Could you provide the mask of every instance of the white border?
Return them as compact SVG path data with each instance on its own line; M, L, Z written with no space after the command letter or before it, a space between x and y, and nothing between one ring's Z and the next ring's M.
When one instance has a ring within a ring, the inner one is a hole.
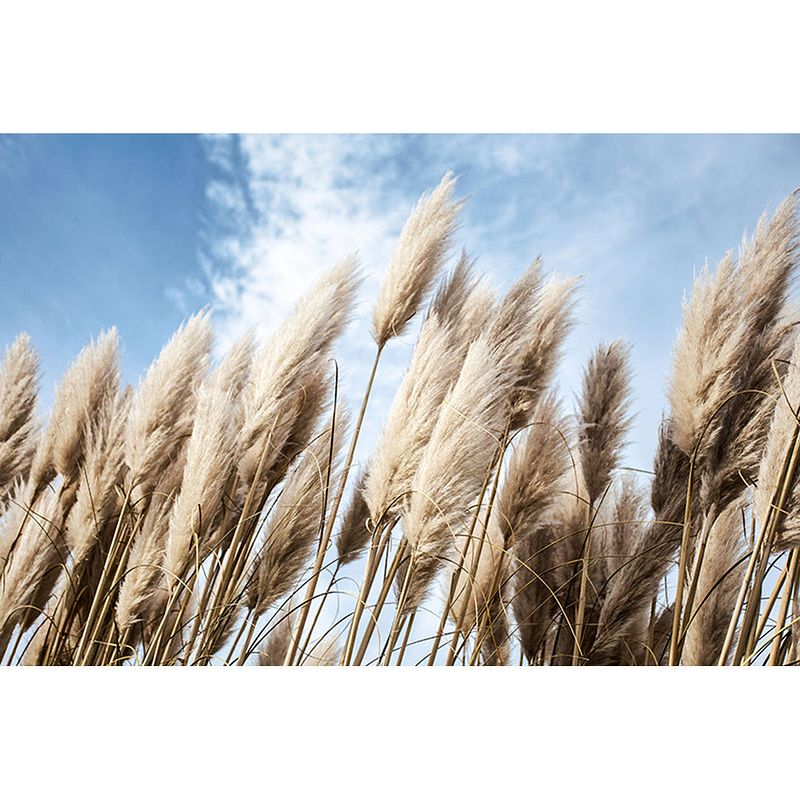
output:
M4 8L0 22L0 130L11 132L289 131L298 132L559 132L570 131L619 132L796 131L800 117L796 96L798 5L784 0L727 3L561 0L557 3L408 0L398 3L351 0L275 3L230 0L226 3L142 1L135 3L41 0Z

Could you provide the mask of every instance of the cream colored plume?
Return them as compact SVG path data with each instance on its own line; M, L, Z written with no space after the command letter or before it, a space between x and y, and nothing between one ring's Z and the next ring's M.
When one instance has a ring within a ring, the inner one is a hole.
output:
M209 553L208 540L210 528L218 513L224 488L233 467L238 430L234 413L236 403L232 390L236 383L231 377L232 366L238 367L238 353L234 352L236 357L232 362L226 360L201 387L198 394L196 415L188 445L181 487L170 513L163 564L165 579L170 586L186 576L192 561L202 562Z
M133 399L126 432L125 450L130 482L135 489L133 496L134 502L145 496L153 489L166 467L175 460L191 432L196 402L196 389L206 373L212 341L212 330L207 312L201 312L191 318L172 336L146 374Z
M537 299L529 328L524 334L526 342L520 376L512 400L512 429L518 429L527 423L534 408L551 381L558 363L562 346L574 323L575 295L579 282L576 278L564 279L550 278L544 285Z
M25 621L27 626L37 617L36 610L31 607L37 599L42 582L55 583L56 577L68 556L63 542L61 511L58 493L46 488L32 505L24 501L18 504L14 502L4 517L4 530L1 538L5 543L10 541L11 547L3 546L7 557L0 580L0 644L10 634L16 624ZM33 487L29 485L20 491L19 498L29 498L33 493ZM44 603L37 609L43 610Z
M746 528L741 505L732 503L712 524L709 531L704 557L701 565L691 618L686 627L681 663L686 665L703 666L715 666L720 656L746 566L745 556L747 551Z
M330 369L328 361L334 342L341 334L349 319L360 281L355 258L349 257L323 276L300 301L291 316L255 358L250 379L243 396L244 421L239 442L240 453L239 472L241 485L248 490L260 468L262 479L278 461L297 423L310 389L320 386Z
M394 518L407 506L413 478L425 447L429 441L445 396L457 379L469 345L479 333L489 311L485 289L473 281L467 260L463 257L459 265L434 299L429 313L421 328L409 368L395 396L380 439L369 465L365 487L365 496L372 520L377 522L385 513Z
M413 610L423 601L434 577L456 547L456 537L464 535L464 526L474 509L474 503L493 466L510 415L509 395L519 375L523 343L520 335L528 326L539 279L537 270L531 267L511 289L503 300L489 327L471 344L457 380L446 396L436 423L413 479L411 499L403 520L404 535L411 546L410 576L407 587L406 609Z
M38 387L39 359L26 334L20 334L5 352L0 371L0 508L15 479L25 479L30 468L36 443L37 424L34 417Z
M66 540L72 554L72 569L76 568L88 557L106 525L118 510L120 503L118 490L121 486L124 472L124 439L131 396L130 390L120 395L107 397L87 428L85 442L85 457L82 469L82 477L75 500L67 518L65 532Z
M116 331L112 328L87 345L66 372L56 393L50 421L34 458L33 475L35 481L48 477L52 468L62 475L66 483L73 483L78 479L85 452L85 438L87 430L94 422L95 416L109 398L116 396L119 386L118 342Z
M263 548L258 555L251 582L248 603L258 616L293 587L307 565L319 536L323 520L330 506L332 490L337 480L339 455L346 437L348 413L340 409L337 413L332 443L330 425L326 426L308 448L290 476L271 515Z
M613 470L617 468L625 436L630 427L631 420L628 414L630 383L630 348L619 340L607 345L600 345L593 353L585 370L579 410L579 420L580 424L578 450L589 501L593 503L599 500L611 481Z
M411 318L416 314L433 284L442 265L455 233L461 204L451 201L456 179L448 172L430 196L423 195L404 227L373 310L373 337L380 348L389 340L402 334Z
M797 223L796 196L792 196L782 203L771 220L762 216L752 240L744 240L737 262L729 253L712 276L707 270L696 280L690 300L684 305L684 325L676 344L670 390L674 441L689 455L696 451L702 474L701 495L705 508L714 503L720 510L755 479L773 407L765 398L775 390L773 366L781 376L791 345L795 320L787 305L788 292L797 268Z

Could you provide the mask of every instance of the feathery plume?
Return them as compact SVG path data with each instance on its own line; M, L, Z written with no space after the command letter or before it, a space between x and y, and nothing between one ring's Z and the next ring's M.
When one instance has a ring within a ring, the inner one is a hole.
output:
M519 537L514 547L511 573L513 578L513 593L512 604L524 657L533 664L544 645L548 633L559 611L559 598L563 592L563 578L564 544L559 526L553 522L548 521Z
M241 485L247 489L251 486L261 463L261 477L269 475L294 430L301 411L309 398L317 398L315 388L320 386L321 376L327 372L325 365L334 343L348 322L359 283L355 258L349 257L323 276L299 302L292 315L256 357L244 396L244 422L240 436L240 452L239 473Z
M478 622L504 593L505 583L501 578L508 561L503 532L500 525L496 506L494 506L485 532L475 533L464 545L466 549L462 566L459 570L457 563L454 568L458 570L456 577L456 585L453 602L450 609L450 616L466 637Z
M696 451L702 475L701 494L705 509L714 503L720 511L754 480L766 438L772 407L765 399L774 389L773 365L782 374L782 362L788 357L795 320L787 311L787 296L797 269L797 226L796 197L792 195L782 203L771 220L762 216L752 241L744 240L737 263L728 254L712 277L707 271L695 283L690 301L684 307L684 326L676 345L670 393L676 442L689 455Z
M158 611L163 605L163 598L157 588L162 575L162 565L165 551L171 494L162 492L158 483L128 555L126 569L117 600L116 621L122 636L132 631L135 625L147 626L153 621ZM168 477L167 482L172 483L173 479Z
M15 544L7 558L0 581L0 643L4 644L16 624L25 621L24 627L28 627L43 608L31 609L43 581L48 581L51 574L56 574L66 559L66 552L63 542L61 527L61 511L58 492L48 491L39 495L33 506L15 505L6 516L11 518L6 522L18 535ZM23 496L31 496L33 487L29 486L22 492Z
M564 340L574 324L575 295L578 284L577 278L563 279L551 279L544 285L536 303L530 328L525 334L527 343L523 354L522 369L513 395L511 429L517 430L526 424L539 399L551 381L557 365Z
M230 362L224 362L198 392L196 417L188 445L181 487L170 514L163 565L165 580L171 586L186 575L194 553L200 562L209 554L208 537L215 512L221 500L225 484L233 465L237 435L235 421L230 412L234 402L231 395Z
M552 392L539 401L533 414L529 429L521 436L522 440L514 449L497 498L498 520L506 547L513 547L519 539L536 528L545 513L557 497L559 487L572 464L569 449L570 426L567 418L562 414L557 395Z
M610 521L601 528L603 543L600 548L605 570L609 580L613 580L616 575L627 563L634 551L643 533L643 525L646 515L646 501L633 475L625 474L618 482L613 500L613 508Z
M195 391L206 371L212 342L212 332L208 316L204 311L192 317L176 331L149 369L133 398L127 426L125 446L126 458L131 484L135 487L134 502L146 496L153 488L158 478L169 464L174 461L191 433L196 398Z
M578 449L589 501L592 505L599 499L611 481L612 472L619 464L620 452L624 444L624 438L632 423L628 414L630 374L629 361L630 348L619 340L607 345L601 345L594 351L584 372L583 387L579 411L580 425Z
M373 533L369 526L370 518L370 512L364 495L367 470L363 468L357 480L348 506L343 517L341 526L337 535L336 544L340 563L344 565L357 559L370 543Z
M268 607L292 588L307 564L319 535L320 526L330 500L329 486L334 485L340 451L346 435L348 416L344 410L338 410L332 442L330 426L310 445L287 482L271 516L263 549L257 559L249 592L248 603L257 616L263 613Z
M411 500L403 519L404 534L411 547L410 575L406 587L406 610L417 608L423 602L432 581L455 545L455 538L471 513L471 508L494 462L509 416L509 393L518 377L522 353L521 334L529 324L533 294L538 290L538 269L534 264L508 292L488 328L470 345L458 378L447 395L412 482Z
M116 330L112 328L87 345L66 372L56 393L50 421L35 455L32 471L35 482L49 480L55 471L62 475L66 484L72 484L77 481L85 453L85 438L87 429L91 426L94 416L108 398L116 396L119 387L118 344Z
M745 528L741 504L730 504L710 527L705 553L700 568L693 614L686 627L681 663L686 665L715 666L720 656L745 570L744 555L746 547Z
M635 640L634 630L642 613L647 611L663 577L668 570L680 546L689 476L689 458L673 441L671 422L663 421L659 433L659 443L654 462L654 476L651 488L651 504L655 517L630 554L625 565L619 569L609 587L600 615L598 633L590 658L590 663L603 664L619 647L622 642Z
M391 338L401 335L412 317L416 314L435 280L450 246L457 226L457 218L462 204L451 200L456 178L448 172L430 196L423 195L404 227L373 310L373 336L379 347L383 347Z
M428 315L422 326L409 368L395 396L382 434L369 465L365 486L365 495L372 519L376 521L387 512L395 518L407 504L413 478L425 447L429 441L445 396L457 379L472 338L479 332L473 321L464 323L464 317L472 314L473 302L485 310L485 295L476 288L466 258L462 257L461 262L435 297ZM473 331L473 337L468 339L467 330Z
M124 471L124 437L131 394L129 390L119 396L107 396L95 417L88 425L85 436L85 457L75 503L70 510L65 526L65 538L72 554L72 565L73 569L83 562L90 554L100 535L117 510L119 503L117 488L121 483Z
M255 342L252 331L248 331L237 339L222 359L215 372L215 381L220 391L227 393L234 398L238 398L245 388L248 382L254 354Z
M800 520L796 511L800 506L800 485L797 474L784 476L784 469L791 455L800 427L797 416L800 411L800 336L797 336L783 384L783 389L775 405L753 497L753 511L760 526L765 526L771 509L777 514L775 533L775 544L779 549L800 543ZM780 490L787 479L789 483L789 490L782 505L778 507Z
M34 452L37 427L34 417L38 387L39 358L26 334L20 334L5 352L0 371L0 508L15 480L27 478Z

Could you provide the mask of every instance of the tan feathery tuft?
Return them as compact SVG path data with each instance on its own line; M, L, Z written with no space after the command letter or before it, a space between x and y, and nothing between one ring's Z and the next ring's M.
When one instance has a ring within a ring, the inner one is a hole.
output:
M774 391L773 363L781 373L781 362L788 357L794 320L787 310L787 296L797 269L797 221L796 196L792 195L780 205L771 221L762 216L752 241L745 239L737 263L729 253L711 276L707 269L695 283L690 300L684 306L684 325L676 344L670 391L675 441L687 454L696 451L703 475L701 489L705 508L713 502L721 509L754 480L765 441L772 409L764 396Z
M119 495L117 489L121 484L124 471L124 438L131 395L129 390L119 395L107 397L88 427L85 439L85 456L80 483L75 502L68 515L65 528L65 538L72 554L74 568L86 559L104 528L119 508Z
M339 455L346 436L349 415L341 408L337 413L332 443L330 424L311 444L288 479L271 516L263 548L258 556L250 586L248 603L258 616L293 587L307 564L319 535L322 520L328 509L331 499L330 487L335 485Z
M730 504L716 519L710 527L704 557L701 563L692 615L685 628L685 638L681 658L681 664L699 666L715 666L720 656L746 567L744 556L746 552L746 528L741 504Z
M147 372L133 399L126 432L125 450L130 482L137 488L132 499L138 500L150 492L165 469L177 456L191 432L196 401L195 391L206 373L212 341L212 332L207 312L202 312L192 317L176 331Z
M208 536L222 497L225 485L233 465L238 432L235 418L231 411L235 404L231 393L230 362L224 362L199 389L196 416L188 444L181 487L170 513L163 566L165 578L170 586L185 576L194 556L201 562L208 554Z
M15 480L27 478L36 444L37 423L34 417L38 387L39 358L26 334L20 334L5 352L0 371L0 507Z
M626 474L619 479L614 494L611 518L601 531L603 542L600 549L605 571L609 581L613 581L616 575L627 563L634 552L643 533L643 527L646 517L646 500L633 475Z
M557 366L562 346L574 323L575 294L579 283L576 278L564 279L552 279L545 283L537 300L529 330L524 333L526 341L520 378L515 389L512 401L512 430L518 429L526 424L539 399L551 381Z
M116 330L112 328L87 345L66 372L56 393L50 421L34 458L33 472L35 481L50 478L52 468L62 475L68 485L78 480L80 468L85 454L85 436L94 416L108 398L114 398L119 388L118 340Z
M456 178L448 172L437 187L429 196L423 195L404 227L373 310L373 337L380 348L389 340L402 334L412 317L416 314L433 284L442 265L455 233L461 204L451 200Z
M297 305L292 315L281 327L276 334L255 358L250 380L243 397L244 422L240 436L240 453L239 472L241 485L249 489L261 464L261 475L267 475L280 456L294 429L310 389L320 385L321 376L327 374L327 361L334 343L343 331L349 319L360 281L355 258L351 257L341 262L319 280Z
M619 340L607 345L601 345L594 351L585 370L579 412L580 427L578 449L589 501L593 504L601 497L611 480L613 470L617 469L625 436L630 427L631 421L628 414L630 377L629 356L630 348Z
M634 632L642 613L647 611L658 590L660 582L671 566L680 547L689 474L689 458L673 441L671 423L667 420L662 423L659 433L659 443L654 462L654 475L651 491L651 505L654 517L624 565L616 574L604 601L600 616L598 632L589 663L606 664L610 656L617 652L622 643L637 638Z
M411 610L418 607L424 599L435 576L452 550L492 465L509 418L509 395L519 375L522 351L521 334L529 324L534 295L539 285L538 269L531 267L507 293L488 328L471 344L457 380L448 393L413 480L411 500L403 519L404 534L411 547L411 575L407 583L406 609Z
M491 514L485 539L478 532L467 545L463 569L458 576L453 618L465 621L464 630L469 630L475 622L476 616L493 606L499 614L499 606L504 604L500 576L508 571L512 553L517 544L537 531L562 490L565 476L571 464L568 440L569 432L568 421L561 413L556 394L550 393L541 400L532 416L533 422L515 445ZM533 569L538 565L531 563L526 566ZM474 580L469 577L474 572Z
M29 608L37 598L42 582L50 582L50 578L58 573L67 558L61 527L61 511L58 493L48 490L38 496L32 507L28 505L13 505L11 512L6 514L10 519L6 522L16 534L15 541L0 577L0 645L18 623L25 621L27 626L37 617L36 610ZM33 487L29 485L22 493L22 497L31 496ZM43 604L38 610L43 610Z
M365 487L365 495L372 519L376 521L387 512L395 518L407 504L413 478L425 448L431 436L444 398L457 379L469 345L479 329L472 318L474 301L478 306L474 313L479 315L485 312L485 294L474 284L466 258L462 258L461 262L434 299L429 313L422 326L409 368L395 396L379 442L369 465Z
M163 594L157 588L163 576L162 564L165 552L171 494L162 491L158 483L129 552L124 576L117 600L116 621L121 633L125 636L137 623L145 626L151 623L159 609L163 609ZM173 476L166 476L165 482L172 484Z
M498 597L486 596L493 586L508 583L513 575L521 590L520 599L514 598L518 621L528 638L533 637L533 629L537 621L550 615L554 589L546 581L555 579L555 573L541 579L532 573L549 571L553 557L562 550L554 543L549 544L540 536L548 531L543 524L564 486L564 478L571 464L568 421L561 413L556 395L551 393L540 400L531 416L532 422L515 446L493 508L486 540L482 545L474 541L469 544L464 565L472 565L480 552L474 591L465 595L466 619L468 626L474 622L474 608L485 611L488 605L499 615L505 592L494 590ZM508 572L508 579L500 582L500 574ZM521 564L516 562L522 550L524 559ZM465 611L464 607L456 607L459 615Z
M359 475L349 503L342 519L342 523L336 538L336 545L340 563L344 565L357 559L371 542L373 532L370 527L370 512L364 494L367 471L363 468Z

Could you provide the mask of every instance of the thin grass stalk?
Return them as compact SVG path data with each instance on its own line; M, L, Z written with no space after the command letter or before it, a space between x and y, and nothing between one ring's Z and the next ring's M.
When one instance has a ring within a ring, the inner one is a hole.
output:
M481 535L478 544L477 552L473 554L472 564L464 582L464 591L469 591L477 571L488 528L491 512L496 498L500 480L501 471L500 467L507 447L511 421L509 419L489 470L483 487L486 487L489 478L494 474L488 506L485 512ZM483 500L484 488L481 494L473 520L455 574L457 583L458 577L462 570L470 544L473 540L475 525L480 514ZM466 600L459 612L454 633L448 651L448 665L452 664L450 657L456 650L459 633L463 626L468 600ZM446 610L448 614L452 608L452 603L458 600L449 596Z
M112 566L119 566L114 563L118 555L117 551L123 538L125 514L129 507L132 487L126 492L115 528L101 574L84 627L75 655L75 661L85 664L85 654L87 646L87 637L90 631L94 634L101 604L101 598L107 589L107 582ZM127 539L132 541L133 533Z
M416 608L408 617L405 632L398 657L395 666L401 666L405 655L406 649L408 645L411 631L413 627L416 616Z
M458 564L451 577L449 591L441 615L428 663L429 666L433 666L439 648L445 625L454 601L454 596L457 588L459 575L466 559L467 547L460 552ZM471 539L474 533L484 496L493 472L489 470L486 474L478 499L476 509L467 536L467 542Z
M777 506L773 505L769 510L768 517L751 556L746 576L743 582L734 616L731 623L735 631L735 623L739 615L746 591L754 572L755 576L746 607L738 644L734 652L733 664L737 665L741 660L753 620L760 607L760 602L756 603L754 595L758 586L759 598L765 572L768 555L780 521L776 510L783 508L793 483L800 454L800 428L795 428L792 445L783 473L779 501ZM728 634L732 637L730 627ZM724 647L723 654L727 655Z
M354 662L354 666L360 666L362 662L386 600L399 569L406 560L407 541L404 537L399 544L393 560L383 584L374 609L370 614L365 632L360 643Z
M781 586L785 582L784 578L788 577L788 586L782 597L781 603L776 623L776 628L779 632L783 630L785 626L787 613L792 593L792 588L795 584L797 580L800 551L793 549L788 564L782 574ZM777 665L780 648L781 637L777 636L773 641L770 653L768 665L773 666Z
M384 519L376 528L365 565L364 577L362 581L348 632L345 648L342 655L341 665L350 665L358 629L362 615L366 607L368 598L379 569L381 560L388 549L394 524L393 520Z
M393 651L395 644L404 623L406 615L405 609L412 573L413 575L413 554L410 560L411 562L405 573L402 586L391 627L384 648L383 653L379 661L383 661L386 666L390 664ZM379 610L376 615L376 619L381 614Z
M777 602L779 597L782 597L782 592L787 579L789 565L790 559L784 565L761 615L755 633L755 640L760 641L764 631L769 621L770 616Z
M383 351L383 344L378 344L368 381L352 436L350 446L343 467L338 489L332 505L328 522L324 529L323 535L317 552L311 580L307 588L306 601L315 593L317 583L339 509L349 475L365 414ZM285 659L284 665L291 665L296 655L298 642L302 636L303 631L310 609L310 605L306 602L301 609L296 629L293 633L292 640Z
M681 611L683 599L683 589L688 559L688 555L691 533L691 525L692 487L696 454L694 454L690 461L682 536L675 597L670 643L670 648L668 666L676 666L679 655L679 636L681 621Z
M589 581L589 565L591 557L593 512L593 508L590 500L587 510L588 520L588 526L582 549L581 564L581 578L575 624L575 632L572 657L572 665L577 667L579 658L583 655L581 647L587 594Z

